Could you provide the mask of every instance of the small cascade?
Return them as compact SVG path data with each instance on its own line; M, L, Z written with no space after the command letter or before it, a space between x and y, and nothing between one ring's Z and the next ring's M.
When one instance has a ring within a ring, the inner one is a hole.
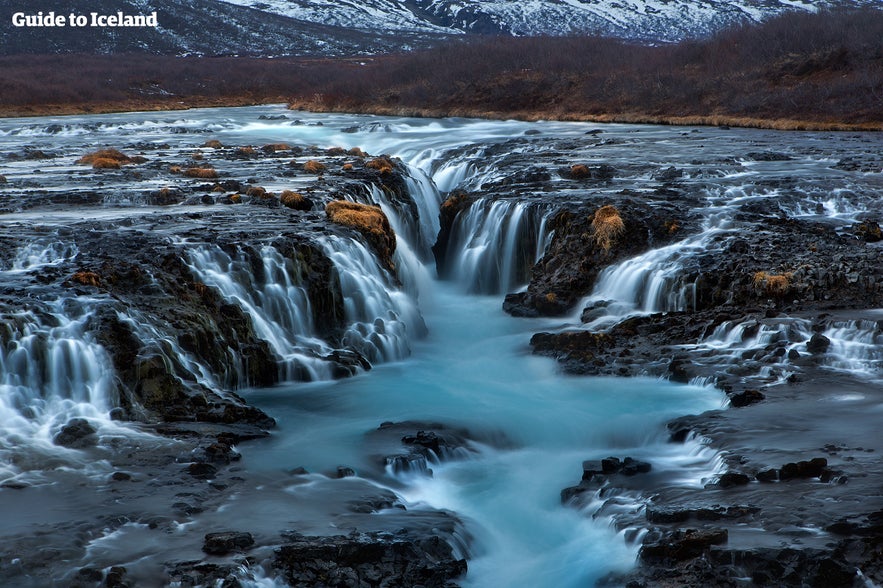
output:
M371 362L384 362L402 360L410 354L409 336L420 337L425 334L426 328L414 299L395 285L386 271L381 268L376 258L361 242L334 236L326 236L320 244L338 272L344 301L346 319L349 324L342 338L343 345L359 352Z
M720 233L722 229L710 228L703 232L667 246L651 250L605 269L600 275L592 293L578 306L579 312L588 307L592 309L588 314L588 328L593 330L608 328L628 316L664 312L687 311L695 308L695 283L685 281L685 263L695 256L709 253L708 245L712 237Z
M439 211L442 201L441 195L430 177L418 168L406 165L407 172L403 176L411 200L416 207L417 217L401 203L391 200L383 189L373 184L366 185L367 202L381 207L388 218L397 236L402 237L424 262L431 260L431 248L439 232Z
M240 248L233 256L216 246L204 246L187 249L188 266L201 283L217 288L225 299L239 305L251 318L257 335L267 341L279 358L282 380L314 380L329 379L331 374L328 363L320 358L333 350L315 334L309 297L300 280L301 271L291 259L287 259L272 246L265 246L260 249L260 265L255 267L247 253Z
M883 330L877 321L864 320L854 321L837 321L828 326L822 334L830 340L830 345L824 358L824 365L839 370L861 374L866 377L879 378L883 372Z
M28 271L45 266L56 265L74 259L79 251L76 245L59 240L53 240L48 242L36 241L28 243L19 248L12 260L10 271Z
M6 316L0 328L0 428L0 478L15 475L18 469L40 468L40 461L30 464L29 457L22 453L22 448L46 456L56 455L61 451L53 442L53 438L71 418L84 418L97 428L116 428L110 423L109 412L116 404L113 366L108 354L87 332L87 324L91 316L92 301L86 297L48 303L46 312L25 311ZM14 460L10 452L17 452Z
M540 205L506 200L481 200L476 202L467 210L458 214L452 227L445 267L439 273L460 283L469 293L488 294L498 294L514 290L528 281L530 269L539 258L547 245L548 237L546 217L550 209Z

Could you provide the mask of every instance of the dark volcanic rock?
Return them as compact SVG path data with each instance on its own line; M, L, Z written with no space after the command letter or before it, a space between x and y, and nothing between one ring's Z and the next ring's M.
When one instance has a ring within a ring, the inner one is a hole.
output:
M273 565L292 586L346 586L379 585L397 587L423 586L427 588L442 588L452 586L450 582L466 573L466 561L456 558L450 545L438 537L412 538L406 535L394 535L367 533L347 536L321 537L290 536L291 541L276 550Z
M78 418L70 420L54 438L53 441L55 444L71 448L80 449L96 445L98 441L97 431L86 419Z
M226 531L206 534L203 547L203 551L209 554L216 555L225 555L230 553L243 551L254 545L255 541L251 534L246 532Z

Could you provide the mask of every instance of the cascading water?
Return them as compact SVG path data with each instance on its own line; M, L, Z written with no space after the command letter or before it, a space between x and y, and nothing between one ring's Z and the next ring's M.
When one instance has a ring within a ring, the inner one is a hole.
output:
M57 456L63 459L64 450L53 444L53 438L70 419L83 418L100 429L117 430L111 422L109 412L116 404L114 374L111 362L104 349L87 334L86 325L89 320L93 301L86 297L49 302L41 312L25 311L7 317L0 339L3 347L0 351L0 467L0 477L7 478L18 475L21 471L45 466L40 459L28 457L30 451L39 456Z
M419 213L409 218L380 188L367 186L363 198L382 206L398 236L395 276L380 266L363 242L331 229L309 242L331 260L344 306L338 332L320 332L299 262L274 245L226 247L182 241L176 245L196 279L245 311L258 334L278 355L282 379L329 379L327 355L350 347L377 364L372 372L336 382L284 383L273 388L240 392L280 421L272 437L237 447L244 455L231 489L214 482L206 492L224 502L221 507L157 517L177 521L166 533L138 521L89 538L85 558L66 560L70 578L88 565L101 570L124 562L133 577L156 579L166 561L201 558L203 535L241 521L269 549L282 527L320 534L347 532L358 523L394 530L435 510L452 511L469 533L470 571L462 582L469 586L585 586L613 569L631 568L637 548L609 525L609 513L641 510L638 493L588 499L583 511L560 505L560 489L579 482L581 460L617 455L646 460L669 483L696 490L722 469L720 457L695 439L683 445L668 443L663 424L668 418L720 407L724 395L711 389L643 379L561 378L554 363L524 352L531 333L558 328L561 322L510 318L501 313L499 298L464 296L463 291L499 295L526 283L528 269L546 250L551 202L533 193L519 202L509 197L479 199L457 220L448 251L449 274L457 284L431 281L425 262L438 230L440 192L476 187L499 178L497 166L512 150L501 144L529 132L590 142L567 159L606 163L623 172L616 185L590 184L599 195L625 188L651 192L659 187L650 172L629 175L638 148L644 160L685 168L684 179L719 186L705 204L706 225L699 235L621 263L603 274L593 295L609 322L633 313L691 309L693 297L686 275L692 255L713 254L714 240L729 230L730 203L783 198L782 210L849 220L863 212L861 190L797 194L751 187L755 168L731 162L732 142L778 137L772 133L707 129L701 139L668 127L604 126L602 139L585 138L598 125L507 121L388 119L290 112L267 107L165 114L76 117L50 130L43 121L17 121L18 131L0 130L10 150L37 143L60 154L35 174L32 161L4 163L9 201L40 200L33 184L57 182L48 192L59 193L78 181L73 161L94 143L161 144L168 157L186 158L210 133L232 146L283 140L298 145L361 147L370 153L390 153L415 167L404 180ZM4 478L20 475L22 447L43 448L44 457L76 452L55 446L51 437L72 417L82 416L97 426L102 437L115 425L106 417L114 405L113 370L106 351L86 332L93 301L73 292L67 300L42 304L49 310L22 311L4 316L0 451ZM366 437L385 421L451 424L468 429L476 437L468 452L454 452L432 466L433 476L383 467L388 462L366 449ZM756 329L731 320L699 344L729 349L734 362L751 348L782 344L804 356L814 324L796 322L782 330L771 317ZM118 314L148 351L155 348L201 385L213 388L245 383L233 349L228 363L237 374L209 373L144 313ZM878 371L881 339L875 322L827 322L824 329L832 348L825 358L833 369ZM26 272L72 261L79 252L54 236L7 258L3 270L13 282ZM143 204L136 198L111 194L134 180L132 175L109 171L105 192L88 212L96 220L117 204ZM290 185L278 165L227 158L232 178L269 177L281 187ZM182 233L190 230L189 212L203 210L197 205L113 211L134 225L150 223L154 214L180 214ZM357 518L344 498L381 489L407 508L385 507ZM268 566L251 577L255 586L285 585ZM151 520L150 501L139 493L137 521ZM794 171L772 161L764 172L782 179ZM16 212L4 217L8 223L45 221ZM86 215L76 210L57 213L57 225ZM230 206L245 224L257 208ZM338 480L334 475L340 465L350 466L358 475ZM129 195L146 193L145 185L129 188ZM157 166L163 156L147 153ZM299 478L298 466L313 472ZM273 483L282 489L268 499ZM47 457L37 467L54 467Z
M258 336L267 341L278 357L282 380L311 380L328 379L332 376L328 363L320 358L332 352L332 347L315 335L309 297L297 278L298 272L293 261L283 257L272 245L260 248L261 272L257 274L252 271L252 265L245 252L240 249L232 256L217 246L202 246L188 249L189 266L198 280L217 289L226 300L238 304L251 318Z
M506 293L527 282L530 268L541 256L547 244L546 221L549 209L541 205L505 200L479 200L455 217L448 244L445 265L440 274L456 281L469 293L488 294Z

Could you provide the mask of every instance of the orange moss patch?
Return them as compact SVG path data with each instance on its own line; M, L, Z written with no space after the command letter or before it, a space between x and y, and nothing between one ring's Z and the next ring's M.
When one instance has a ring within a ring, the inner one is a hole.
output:
M203 168L193 167L187 169L183 172L185 176L195 178L210 179L214 179L218 177L218 174L216 170L212 168Z
M285 206L292 209L305 211L312 209L312 202L301 194L290 190L284 190L280 195L280 203Z
M395 164L386 156L382 156L371 160L366 163L366 167L378 170L382 174L392 173Z
M582 179L589 178L591 174L590 170L586 165L582 164L577 164L570 167L570 175L572 179Z
M91 162L93 169L120 169L121 167L120 162L112 159L104 158L96 158Z
M127 164L134 163L133 159L116 149L102 149L85 155L76 161L77 164L92 165L97 168L95 164L99 162L105 167L110 167L107 163L111 161L116 162L116 169L122 165Z
M333 156L342 155L346 153L345 149L341 147L333 147L326 150L326 154Z
M366 157L366 153L360 148L358 147L354 147L347 151L347 154L354 156L361 157Z
M280 151L286 151L290 150L290 145L283 143L276 143L272 144L263 145L262 150L268 153L272 153Z
M100 277L97 273L86 271L80 271L82 272L77 272L71 277L71 281L79 284L97 287L100 285Z
M332 222L353 228L361 233L378 254L382 263L390 270L394 269L392 258L396 245L396 237L390 225L387 217L379 207L341 200L336 200L327 204L325 209L328 217Z
M246 195L251 197L262 198L267 197L267 192L265 188L258 186L250 186L246 191Z
M785 295L791 288L791 281L793 274L789 272L782 274L771 274L761 271L755 273L753 277L753 283L756 288L761 290L770 296L780 297Z
M207 148L217 149L221 149L223 148L223 144L218 140L210 140L205 142L202 146L202 147Z
M241 202L241 194L236 193L230 196L230 201L236 204L242 203Z
M342 171L351 171L353 170L353 166L351 163L347 163L342 166Z
M624 231L624 225L619 211L613 205L605 205L598 209L595 213L591 223L594 233L594 238L596 245L602 248L605 252L609 250L616 240Z
M318 161L314 160L308 160L303 166L304 171L311 173L319 173L323 172L326 168L324 164Z

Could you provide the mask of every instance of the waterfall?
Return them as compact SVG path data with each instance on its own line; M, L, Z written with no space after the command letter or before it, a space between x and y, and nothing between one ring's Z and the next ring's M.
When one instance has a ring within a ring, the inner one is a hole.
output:
M421 337L426 329L414 298L393 284L390 276L379 264L375 256L359 241L329 235L320 241L322 248L333 263L338 274L344 299L345 317L349 324L342 339L343 344L358 351L371 362L394 361L406 358L410 353L409 336Z
M187 250L188 265L198 280L217 289L225 300L239 305L251 318L257 336L268 343L279 359L280 377L285 380L312 380L329 379L331 375L330 366L320 357L331 353L332 348L316 336L309 297L300 279L301 272L293 260L286 258L274 247L267 245L259 249L260 266L254 267L248 254L239 247L233 256L217 246L199 246Z
M455 218L447 248L447 254L445 266L440 273L451 278L462 285L468 293L495 294L512 291L528 281L530 269L542 254L548 241L546 218L549 211L545 206L507 200L479 200Z
M109 411L115 406L115 383L112 363L104 348L96 342L87 331L94 301L86 297L48 302L44 313L23 311L5 316L0 333L0 478L8 478L30 468L40 469L46 458L63 459L65 450L53 444L53 438L71 418L84 418L101 431L118 429L110 422ZM44 457L33 461L29 457L35 453Z

